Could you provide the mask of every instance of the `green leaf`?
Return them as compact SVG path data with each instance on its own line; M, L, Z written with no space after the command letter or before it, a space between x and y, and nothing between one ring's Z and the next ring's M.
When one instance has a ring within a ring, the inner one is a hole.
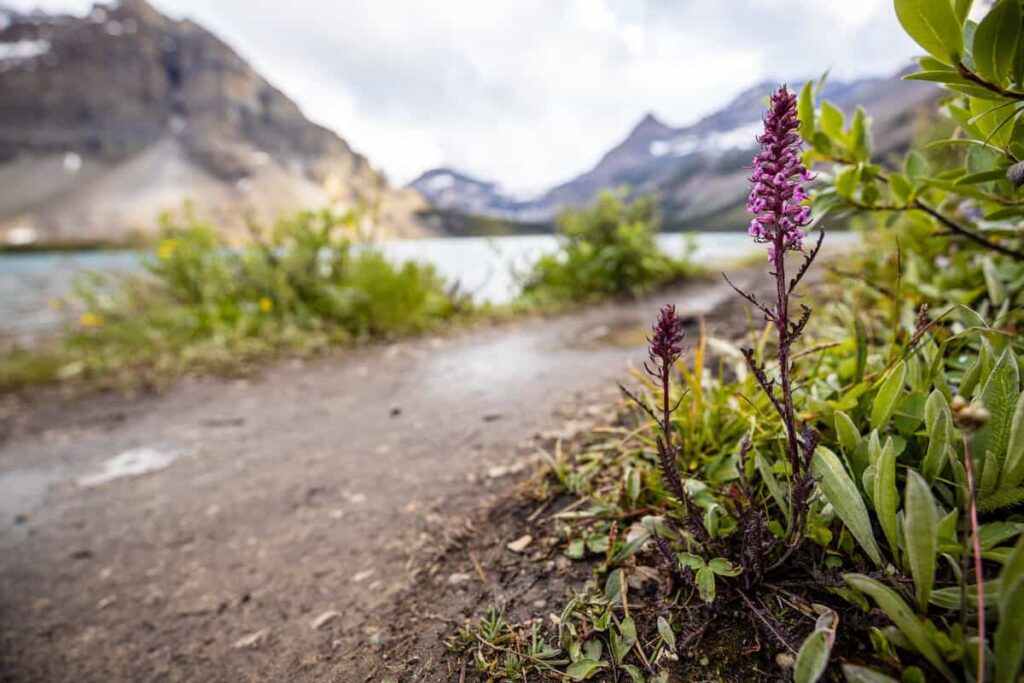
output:
M780 508L786 518L787 524L791 523L791 511L786 497L780 485L771 470L771 466L760 452L755 452L755 463L761 477L779 508Z
M938 516L934 499L928 483L915 470L908 470L905 495L904 516L904 535L910 572L914 581L915 593L919 607L922 611L926 610L934 582L938 541Z
M847 199L851 199L856 189L860 176L860 166L844 166L836 175L834 184L837 194L841 197Z
M861 436L856 426L851 418L844 412L840 410L836 410L834 416L834 421L838 439L844 453L848 458L855 452L861 440Z
M829 639L827 633L815 630L805 639L798 652L794 669L793 679L795 683L816 683L821 677L827 667L830 654Z
M914 193L914 189L907 178L903 174L894 173L889 176L889 185L896 199L901 203L907 203L912 197Z
M996 683L1015 683L1024 664L1024 575L1019 575L1008 588L1005 582L1001 580L1000 600L1000 620L994 635L994 646L996 658Z
M872 599L920 654L948 681L956 681L956 679L933 644L928 630L896 592L873 578L860 574L845 574L843 578L852 587L862 592Z
M882 557L874 538L870 520L865 504L855 484L836 455L828 449L819 445L816 450L812 462L812 472L819 480L818 484L823 494L852 535L876 565L882 565Z
M607 667L607 662L589 659L582 659L569 666L566 670L566 674L571 680L578 681L587 680L599 671Z
M725 558L714 558L708 562L708 568L712 570L715 574L722 576L734 577L742 573L742 568L735 566Z
M1015 405L1019 398L1019 370L1012 350L1008 347L1001 355L988 377L980 394L980 401L989 414L989 419L977 437L979 443L983 444L983 448L996 456L998 462L1003 463L1007 450L1011 432Z
M982 271L991 300L996 306L1000 306L1007 299L1007 293L1005 288L998 276L994 263L990 257L985 257L982 262Z
M874 401L870 418L870 426L874 429L882 429L888 422L895 407L901 391L906 373L906 363L901 361L889 374L879 389Z
M895 0L895 10L899 21L909 36L931 55L947 64L955 65L965 51L961 24L949 0Z
M904 172L911 181L916 183L923 180L929 176L929 165L925 158L916 150L911 150L906 157L904 164Z
M936 388L929 396L925 408L925 421L928 432L929 440L927 452L922 462L922 473L928 481L932 481L941 474L946 462L946 454L951 443L953 430L951 411L944 395Z
M826 100L821 103L821 128L830 138L837 139L842 139L843 135L844 114L839 108Z
M898 680L887 675L865 667L851 664L842 664L842 670L847 683L899 683Z
M887 439L877 463L872 498L877 516L891 551L894 557L898 555L898 536L897 511L898 493L896 485L896 459L892 439Z
M715 598L715 574L710 567L705 567L700 569L696 572L695 579L700 596L705 603L712 603Z
M969 17L970 11L973 4L973 0L954 0L954 8L955 14L961 26L963 26Z
M1014 57L1021 25L1021 12L1019 0L1001 0L988 13L978 25L974 37L972 52L976 72L987 80L998 85L1002 84L1009 76Z
M1009 488L1017 486L1024 478L1024 392L1018 398L1012 418L1006 456L1004 461L1002 487Z
M670 650L674 652L676 648L676 637L670 625L663 617L659 616L657 620L657 627L660 637Z
M813 141L815 127L814 126L814 120L813 83L809 81L802 86L798 102L798 117L800 124L800 133L803 138L809 142Z
M961 84L968 83L958 72L950 69L944 69L942 70L932 70L916 72L902 77L906 80L917 80L948 84Z
M850 127L849 135L850 139L850 147L856 159L866 162L870 161L871 153L871 141L868 126L867 114L863 107L858 105L855 111Z
M605 592L605 596L609 603L613 605L621 603L621 592L624 580L623 569L616 569L609 574L606 581Z

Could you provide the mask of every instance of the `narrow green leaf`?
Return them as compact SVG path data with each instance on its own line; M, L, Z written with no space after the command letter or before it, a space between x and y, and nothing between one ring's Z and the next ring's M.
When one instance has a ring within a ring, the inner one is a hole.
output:
M1024 665L1024 575L1020 575L1008 587L1001 581L1000 602L1000 620L994 635L994 646L996 658L996 683L1013 683L1019 680L1019 675Z
M786 517L787 525L791 523L791 511L789 505L788 500L781 487L771 470L771 466L760 452L755 452L755 464L765 484L776 503Z
M895 10L899 21L909 36L931 55L947 64L955 65L965 51L961 24L949 0L895 0Z
M862 592L872 599L920 654L947 680L952 682L957 680L933 644L928 631L924 625L896 592L873 578L860 574L845 574L843 578L852 587Z
M985 79L996 84L1001 84L1009 77L1021 25L1021 12L1019 0L1000 0L980 22L975 32L972 51L976 71Z
M588 659L582 659L569 666L566 670L566 674L571 680L578 681L587 680L599 671L607 667L607 662Z
M951 411L944 395L936 388L929 396L925 408L925 421L929 438L928 448L922 463L922 473L928 481L934 481L941 473L946 463L946 454L952 440L953 429Z
M1012 418L1006 456L1004 461L1002 487L1009 488L1017 486L1024 478L1024 392L1018 398Z
M794 669L794 683L816 683L821 677L827 667L830 655L829 638L826 632L816 630L805 639L798 652Z
M836 410L834 416L835 427L838 439L844 453L848 459L855 452L861 440L861 436L856 426L853 421L844 411Z
M659 616L657 620L657 628L663 642L668 646L670 650L674 652L676 647L676 637L670 625L663 617Z
M994 263L990 257L987 257L982 260L982 271L989 294L992 303L999 307L1007 299L1007 293L1005 287L999 277Z
M812 89L814 84L808 80L803 86L801 90L798 102L798 117L800 124L800 133L803 138L809 142L813 141L815 127L813 94Z
M842 670L847 683L899 683L898 680L887 675L865 667L851 664L842 664Z
M895 407L901 391L906 373L906 364L902 362L893 369L882 383L874 400L870 418L870 426L874 429L883 429L890 418Z
M876 466L873 497L875 511L893 556L898 556L898 536L897 513L898 494L896 483L896 460L892 440L887 439Z
M928 483L915 470L908 470L904 510L904 534L910 572L914 581L916 598L921 611L926 610L934 582L938 541L938 516L934 499Z
M882 565L882 558L874 537L869 516L863 500L855 484L836 455L824 446L817 446L812 462L812 472L818 479L823 494L852 535L876 565Z
M989 414L989 420L978 435L978 440L986 451L992 452L1001 464L1004 460L1009 441L1015 405L1019 397L1019 373L1017 363L1012 351L1009 346L1003 353L990 373L980 395L981 403Z

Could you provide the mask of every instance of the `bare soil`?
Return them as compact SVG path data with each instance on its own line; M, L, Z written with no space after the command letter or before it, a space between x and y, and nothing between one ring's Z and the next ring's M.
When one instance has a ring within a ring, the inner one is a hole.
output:
M496 594L513 609L553 607L587 576L587 566L551 569L504 549L511 533L521 534L530 512L514 495L515 481L537 451L537 437L568 436L607 416L628 363L643 358L643 333L660 304L673 300L692 325L705 316L711 332L726 335L745 320L735 296L717 282L696 282L642 301L598 306L554 318L534 319L363 349L307 363L282 363L253 380L186 379L162 394L128 397L107 394L66 402L51 392L4 399L0 421L0 681L356 681L392 676L401 680L459 680L439 641ZM452 573L469 574L469 582L451 583ZM128 475L134 465L150 471Z

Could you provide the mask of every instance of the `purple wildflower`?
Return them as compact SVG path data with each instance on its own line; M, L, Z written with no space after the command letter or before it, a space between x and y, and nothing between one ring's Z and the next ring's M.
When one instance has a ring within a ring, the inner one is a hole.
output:
M772 95L770 108L764 118L764 133L757 138L762 150L754 159L751 181L753 185L748 199L748 211L755 215L748 232L758 243L768 243L769 259L776 267L782 256L779 251L801 250L805 236L803 229L809 224L809 206L803 205L808 196L801 183L810 179L808 171L800 159L801 141L798 131L797 99L784 85Z
M666 305L660 309L657 321L652 328L652 335L649 340L649 352L652 362L663 367L670 367L680 356L682 352L682 343L685 335L674 305Z

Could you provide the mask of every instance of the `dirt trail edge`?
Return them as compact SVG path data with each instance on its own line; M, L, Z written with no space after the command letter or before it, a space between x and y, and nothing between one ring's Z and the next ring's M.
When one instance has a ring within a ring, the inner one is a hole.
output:
M368 629L381 609L411 583L410 558L445 534L450 521L477 508L490 495L492 479L533 450L533 435L564 427L569 406L605 401L630 362L643 358L643 335L659 304L673 301L691 322L705 315L711 326L739 309L726 285L717 280L691 283L636 303L604 305L553 318L529 320L442 337L367 348L317 362L274 366L257 380L186 379L162 395L131 401L103 395L68 407L35 406L36 414L53 413L50 429L23 429L0 446L0 681L131 681L350 680L322 655Z

